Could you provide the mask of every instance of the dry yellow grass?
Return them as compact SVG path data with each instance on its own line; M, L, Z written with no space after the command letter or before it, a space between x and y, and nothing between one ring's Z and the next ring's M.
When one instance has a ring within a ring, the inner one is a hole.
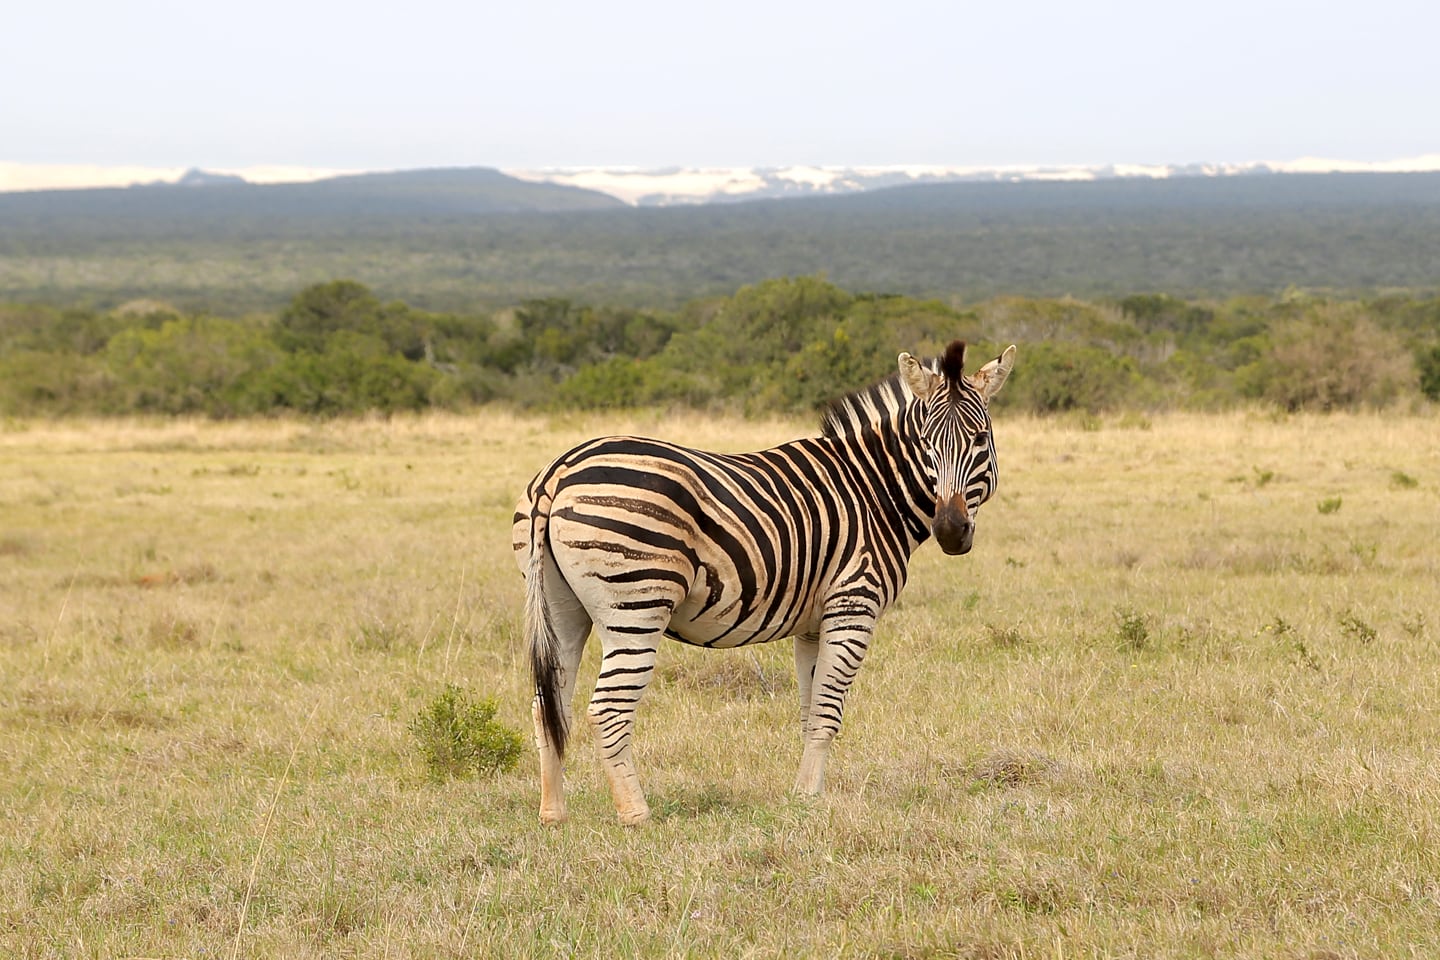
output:
M538 827L533 759L494 781L431 783L405 725L447 681L499 699L503 720L528 732L528 693L518 637L521 585L507 545L510 513L521 485L551 456L587 435L635 430L723 450L760 447L807 431L806 423L717 423L694 417L549 420L496 413L328 424L101 421L7 423L0 442L0 955L23 957L225 956L1420 957L1440 955L1440 650L1440 436L1431 417L1371 415L1281 419L1241 414L1080 423L1015 419L997 422L1002 489L980 513L975 552L961 559L922 549L899 607L886 617L853 693L825 800L805 805L785 796L799 755L789 644L722 653L668 645L638 723L636 750L657 819L639 831L619 828L584 732L569 763L573 819L560 830Z

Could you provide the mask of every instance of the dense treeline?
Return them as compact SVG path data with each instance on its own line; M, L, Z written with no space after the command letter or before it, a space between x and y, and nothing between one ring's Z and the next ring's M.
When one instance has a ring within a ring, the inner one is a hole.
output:
M958 310L938 301L849 292L816 276L765 281L724 297L693 301L673 313L577 304L561 299L536 300L489 314L434 313L379 299L362 284L344 279L305 288L279 313L237 319L179 312L154 301L138 301L112 311L32 305L0 305L0 414L159 413L224 417L284 413L319 415L464 407L493 400L540 408L679 405L751 413L813 409L837 394L890 373L899 350L933 354L958 335L988 354L1011 342L1020 343L1022 360L1003 398L1006 406L1044 413L1132 408L1212 408L1259 400L1287 409L1333 409L1440 396L1440 299L1398 296L1362 301L1303 296L1196 301L1149 294L1102 302L1001 297Z
M883 291L964 303L1006 294L1114 299L1138 291L1163 291L1188 298L1275 295L1293 285L1362 297L1397 288L1435 293L1440 280L1440 173L1239 176L1062 183L957 183L899 187L852 195L667 208L565 209L518 209L513 191L533 193L543 185L455 183L453 175L351 178L317 184L0 194L0 300L65 306L82 300L107 310L137 297L159 297L186 310L223 314L279 310L296 289L336 277L360 277L382 294L428 310L486 312L538 296L561 296L576 302L674 310L696 297L723 296L762 279L822 272L846 289Z

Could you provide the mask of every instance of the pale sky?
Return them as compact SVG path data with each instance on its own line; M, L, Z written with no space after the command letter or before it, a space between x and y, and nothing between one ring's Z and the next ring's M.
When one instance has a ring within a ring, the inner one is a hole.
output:
M739 0L722 4L640 0L346 3L258 0L230 6L197 1L8 3L0 14L0 163L160 168L310 167L336 171L451 166L518 168L601 166L969 165L1239 162L1321 156L1373 162L1440 152L1440 4L1433 0L1152 2L1061 0L802 2Z

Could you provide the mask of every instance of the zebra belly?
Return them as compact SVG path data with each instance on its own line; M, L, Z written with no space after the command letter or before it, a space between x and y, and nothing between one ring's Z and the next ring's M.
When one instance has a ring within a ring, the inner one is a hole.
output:
M705 605L707 594L693 591L688 599L675 609L667 632L672 638L687 643L704 646L729 647L768 642L802 633L813 632L819 625L819 613L808 610L799 611L789 617L766 622L758 613L741 621L732 616L717 615L707 612Z

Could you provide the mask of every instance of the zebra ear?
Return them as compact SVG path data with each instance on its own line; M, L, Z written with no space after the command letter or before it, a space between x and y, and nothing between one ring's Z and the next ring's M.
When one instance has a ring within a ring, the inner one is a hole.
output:
M1016 347L1012 345L1005 349L1001 355L983 366L969 378L970 382L982 395L987 403L1001 389L1013 367L1015 359Z
M942 377L924 368L922 364L907 352L899 354L898 363L901 380L917 399L926 400L932 395Z

